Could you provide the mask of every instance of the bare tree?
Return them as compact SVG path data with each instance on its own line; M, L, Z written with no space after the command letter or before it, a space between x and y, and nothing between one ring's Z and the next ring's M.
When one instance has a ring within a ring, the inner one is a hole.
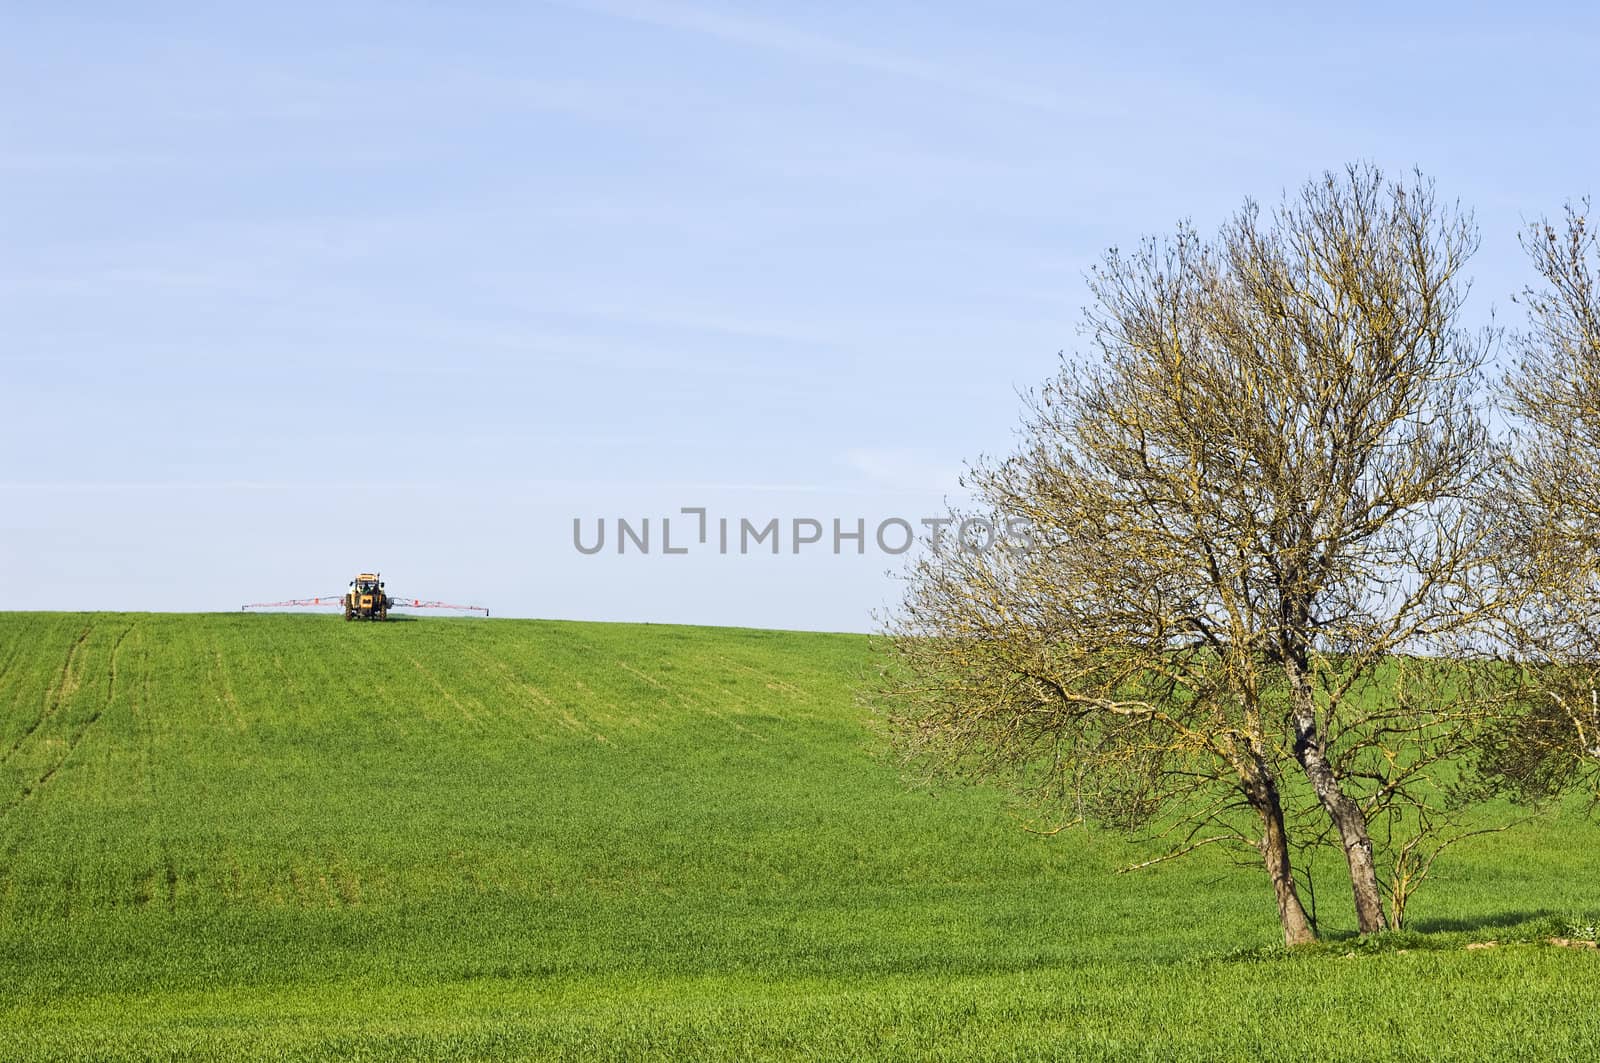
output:
M1353 167L1310 182L1267 216L1250 202L1208 241L1186 226L1127 255L1112 250L1090 277L1093 357L1066 362L1058 378L1032 396L1019 450L1007 460L977 462L966 483L987 508L1032 525L1031 551L947 551L927 556L910 571L903 605L891 619L886 689L903 746L935 767L1009 778L1088 819L1177 832L1174 854L1210 842L1249 842L1269 876L1287 943L1314 938L1290 865L1290 826L1316 815L1344 854L1361 932L1386 928L1371 823L1440 806L1441 768L1473 746L1492 713L1446 656L1473 650L1476 627L1499 606L1482 576L1490 543L1474 493L1495 455L1479 412L1479 379L1490 337L1462 328L1463 267L1478 243L1471 218L1438 202L1430 182L1392 183L1371 167Z
M1499 578L1523 587L1522 607L1507 616L1502 630L1512 656L1523 665L1527 696L1522 713L1498 727L1485 764L1530 797L1550 797L1582 782L1600 800L1600 293L1596 286L1600 244L1590 227L1587 202L1568 206L1561 224L1541 220L1523 232L1522 243L1542 283L1521 293L1528 324L1512 338L1517 361L1503 383L1507 409L1515 421L1514 444L1498 501L1505 567Z

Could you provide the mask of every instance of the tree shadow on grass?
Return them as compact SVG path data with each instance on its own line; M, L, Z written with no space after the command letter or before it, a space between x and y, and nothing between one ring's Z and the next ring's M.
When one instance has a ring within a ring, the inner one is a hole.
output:
M1404 935L1423 935L1474 934L1486 931L1528 927L1532 924L1559 922L1558 914L1548 909L1517 910L1474 916L1448 917L1408 920L1402 930L1393 933ZM1355 928L1325 928L1320 939L1325 942L1338 942L1360 938L1361 934Z
M1546 909L1516 910L1475 916L1455 917L1440 917L1408 921L1402 930L1364 939L1357 929L1346 927L1323 927L1318 940L1325 946L1342 945L1364 940L1375 945L1385 941L1392 947L1431 947L1424 939L1435 936L1446 939L1453 935L1478 935L1494 931L1516 930L1512 938L1536 938L1561 934L1565 924L1556 912ZM1434 943L1443 946L1444 941Z
M1406 925L1405 930L1421 933L1444 933L1475 932L1513 927L1541 920L1554 919L1558 914L1547 909L1510 911L1478 916L1419 919Z

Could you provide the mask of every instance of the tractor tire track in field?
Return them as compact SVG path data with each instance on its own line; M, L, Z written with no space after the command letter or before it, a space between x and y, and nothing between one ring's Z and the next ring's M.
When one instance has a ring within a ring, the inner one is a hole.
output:
M667 690L668 686L664 683L620 659L616 659L615 663L618 667L649 685L659 690Z
M118 633L112 645L109 657L105 698L73 732L66 742L61 755L53 760L32 784L27 785L0 810L0 819L4 819L31 796L41 791L49 784L78 748L87 734L99 721L115 700L118 675L118 658L123 642L138 624L131 624ZM74 694L80 684L75 676L69 690L65 684L74 656L87 639L90 630L86 627L69 654L67 663L63 671L63 683L57 690L57 695L50 715L57 714L69 695ZM14 754L20 745L20 741L10 751Z
M478 696L463 689L458 684L453 688L452 678L447 674L442 677L439 671L407 649L404 643L375 646L369 658L381 673L398 679L408 667L414 669L438 700L448 705L472 728L482 727L486 719L492 718L493 710ZM426 707L422 710L432 718L435 699L423 698ZM411 687L418 693L424 693L424 686L418 685ZM400 691L388 691L393 695Z
M766 689L781 692L802 700L807 699L806 692L795 686L780 679L772 673L738 662L727 656L718 654L715 658L730 667L761 679Z
M155 703L151 686L153 670L146 659L145 666L140 673L140 695L131 702L129 709L135 731L139 736L139 771L143 790L152 806L158 805L159 800L154 763L154 747L155 739L148 711L141 713L141 706L148 708Z
M519 689L541 707L549 711L554 722L577 734L608 744L610 739L577 717L571 710L560 705L541 689L529 682L509 666L505 661L468 646L462 646L465 654L483 665L487 665L498 671L505 681L513 687Z
M428 669L424 664L413 655L407 654L407 658L414 667L443 698L459 711L466 721L475 724L479 722L479 718L439 680L436 674Z
M0 666L0 686L3 686L5 680L18 660L23 657L24 640L19 638L9 640L8 651L3 662Z
M736 720L734 714L720 711L711 704L709 698L698 700L675 685L667 683L618 658L615 663L624 671L652 687L667 693L673 703L688 712L697 712L711 717L758 741L765 742L769 740L766 736ZM740 667L765 679L773 678L755 669L740 665L728 658L719 656L719 660L735 667ZM768 689L776 689L772 683L766 683Z
M65 660L55 682L47 692L41 712L23 731L0 758L0 765L7 763L33 734L58 713L62 705L76 690L79 684L73 669L77 656L92 631L92 625L84 627L68 650Z
M219 699L228 711L234 725L234 730L241 732L248 730L249 726L241 711L232 683L228 677L226 666L220 648L213 646L213 656L218 688L221 692Z

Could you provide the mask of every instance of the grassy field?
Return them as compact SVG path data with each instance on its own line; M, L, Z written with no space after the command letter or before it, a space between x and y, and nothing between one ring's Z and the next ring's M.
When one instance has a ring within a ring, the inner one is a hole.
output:
M1317 897L1330 944L1286 956L1263 877L1207 854L1131 876L1112 872L1148 850L1105 834L1037 836L1021 830L1000 796L982 789L909 787L855 696L872 665L861 636L545 622L440 620L352 626L330 617L0 613L0 1059L433 1059L548 1058L841 1059L1590 1058L1600 1039L1600 954L1537 943L1600 922L1600 828L1574 813L1461 845L1411 906L1416 931L1375 947L1351 939L1352 916L1331 869Z

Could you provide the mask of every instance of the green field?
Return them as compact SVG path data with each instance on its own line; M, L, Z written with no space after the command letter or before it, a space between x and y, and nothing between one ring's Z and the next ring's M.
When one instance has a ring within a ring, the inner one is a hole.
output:
M432 620L356 626L329 617L0 613L0 1059L835 1059L1590 1058L1600 1039L1600 953L1540 944L1600 922L1600 828L1575 812L1460 845L1412 905L1413 931L1376 946L1355 941L1336 869L1327 868L1316 897L1329 944L1286 956L1263 876L1207 853L1130 876L1112 870L1153 850L1102 833L1028 834L998 793L908 785L859 696L873 665L863 636L521 621Z

